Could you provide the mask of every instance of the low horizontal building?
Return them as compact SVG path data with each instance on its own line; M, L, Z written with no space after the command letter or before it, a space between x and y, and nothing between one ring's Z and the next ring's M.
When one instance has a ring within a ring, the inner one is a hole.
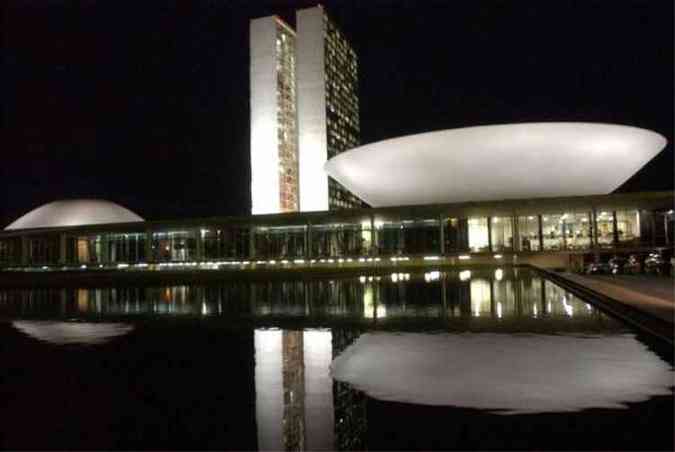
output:
M172 221L144 221L131 212L116 205L109 206L113 211L125 213L116 221L102 214L108 224L78 224L60 216L58 223L23 224L24 229L7 229L0 233L0 267L7 269L151 268L180 267L209 268L258 268L265 267L391 265L421 263L494 262L534 262L550 266L568 265L570 257L602 252L647 252L655 247L673 247L673 191L471 202L237 217L219 217ZM69 214L79 218L85 214L74 207ZM92 203L80 203L78 208L91 210Z

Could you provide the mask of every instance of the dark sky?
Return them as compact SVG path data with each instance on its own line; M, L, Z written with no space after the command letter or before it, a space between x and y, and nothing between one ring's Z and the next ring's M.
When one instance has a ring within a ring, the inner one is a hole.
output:
M149 219L162 219L247 213L250 207L249 190L248 19L275 13L292 19L295 7L312 6L317 2L233 0L139 1L7 1L2 16L2 118L0 180L0 226L42 203L69 197L98 197L121 203ZM574 120L618 123L654 129L673 141L673 0L616 1L494 0L402 1L352 0L323 2L359 53L362 143L418 132L474 125L525 121ZM673 148L671 144L621 190L673 189Z

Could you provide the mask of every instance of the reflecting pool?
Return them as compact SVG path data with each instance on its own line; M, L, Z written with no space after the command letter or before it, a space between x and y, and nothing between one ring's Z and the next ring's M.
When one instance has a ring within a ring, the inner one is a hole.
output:
M0 358L3 364L0 447L7 449L228 449L241 450L472 449L494 450L673 449L673 350L638 333L528 269L505 268L357 275L339 278L221 282L217 284L14 290L0 290Z

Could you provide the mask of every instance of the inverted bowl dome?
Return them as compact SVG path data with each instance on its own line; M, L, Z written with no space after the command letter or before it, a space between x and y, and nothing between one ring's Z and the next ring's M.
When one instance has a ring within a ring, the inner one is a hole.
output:
M328 174L373 207L543 197L575 196L611 193L664 148L668 142L663 136L653 131L629 126L595 123L523 123L516 124L481 126L430 132L381 141L356 148L333 157L324 166Z
M5 230L58 227L131 222L143 222L143 218L131 211L115 203L102 200L94 200L80 199L78 200L64 200L52 202L41 206L29 212L6 227Z

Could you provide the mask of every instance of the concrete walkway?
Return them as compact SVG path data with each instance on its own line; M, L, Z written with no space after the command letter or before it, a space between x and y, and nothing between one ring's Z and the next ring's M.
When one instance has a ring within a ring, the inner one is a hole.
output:
M570 273L564 273L560 276L619 302L655 316L672 324L675 324L675 280L670 277L643 275L619 275L615 276L593 275L581 275Z

